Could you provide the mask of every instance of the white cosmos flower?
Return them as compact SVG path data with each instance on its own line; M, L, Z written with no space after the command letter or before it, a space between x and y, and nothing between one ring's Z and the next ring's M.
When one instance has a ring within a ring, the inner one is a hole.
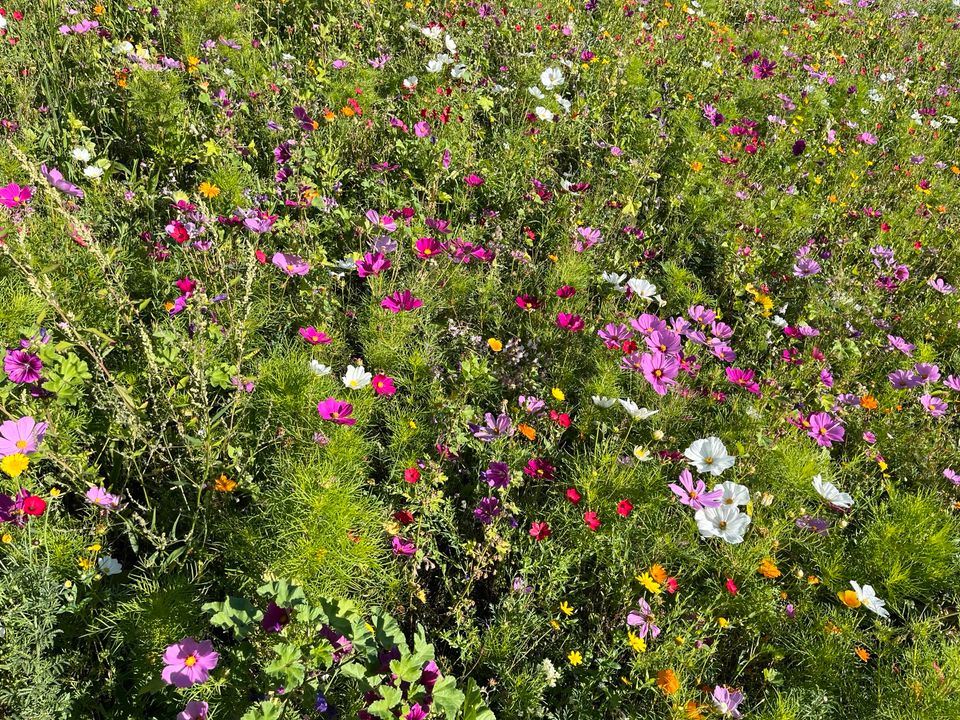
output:
M632 278L627 283L627 287L637 296L649 301L653 300L657 292L656 286L643 278Z
M332 372L332 368L328 366L321 363L315 359L312 359L309 364L310 370L318 375L323 376L328 375Z
M846 493L839 491L832 483L823 480L821 475L813 476L812 483L814 488L819 495L829 504L842 510L848 510L853 504L854 500L852 496Z
M685 457L695 466L698 472L719 476L727 469L733 466L735 462L735 457L728 455L725 447L719 438L712 436L693 442L684 452Z
M457 80L467 73L467 66L462 63L457 63L451 70L451 76Z
M605 282L612 285L621 292L623 292L622 284L627 280L627 274L620 274L613 272L602 272L601 279Z
M542 121L549 122L553 120L555 116L552 111L546 108L541 106L537 106L534 111L537 117Z
M432 59L426 63L426 71L433 74L441 72L443 70L444 64L440 60L436 59Z
M563 108L565 112L569 113L571 109L572 105L571 101L565 98L558 94L557 93L554 97L558 104Z
M629 399L624 398L617 400L623 408L633 419L640 420L646 419L658 413L659 411L639 407L636 403Z
M75 147L71 152L72 158L80 162L86 163L90 161L92 156L89 150L83 147Z
M885 602L876 596L875 592L871 585L865 585L861 587L856 581L850 581L851 586L856 594L858 599L863 606L883 618L889 618L889 613L885 608Z
M646 462L651 461L653 457L651 452L648 448L640 446L635 446L633 450L633 454L636 459L641 462Z
M429 27L421 28L421 33L429 39L433 40L437 40L441 37L442 29L438 26Z
M537 86L529 86L528 89L529 94L538 99L543 99L545 96L541 89Z
M457 46L455 42L451 36L448 33L445 37L445 45L447 49L450 53L457 53Z
M103 557L98 560L98 567L101 572L108 576L119 574L122 570L122 564L113 557Z
M347 387L353 389L361 389L370 384L372 377L370 373L366 371L362 365L356 366L349 365L347 369L346 373L342 378L343 384Z
M732 544L738 544L743 541L743 535L751 521L750 516L739 511L734 505L722 505L718 507L705 507L698 510L695 514L695 519L701 536L705 538L718 537Z
M0 30L2 30L7 27L7 23L6 18L2 15L0 15Z
M418 80L416 76L409 76L402 81L402 85L406 90L411 91L415 90L418 84Z
M101 177L104 173L103 168L93 165L89 165L84 168L83 173L85 177L92 179L96 179Z
M744 506L748 504L750 500L750 491L746 486L730 481L726 481L717 485L712 489L715 491L720 490L724 493L721 502L722 504L736 507Z
M591 399L595 406L599 407L603 409L607 409L613 406L617 401L617 399L608 397L602 396L593 395Z
M560 69L551 67L544 70L540 76L540 82L546 90L551 90L562 85L564 81L564 77Z

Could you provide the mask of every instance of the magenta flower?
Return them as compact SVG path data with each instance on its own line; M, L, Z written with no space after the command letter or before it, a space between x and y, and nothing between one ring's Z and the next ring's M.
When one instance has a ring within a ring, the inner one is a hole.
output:
M417 549L415 545L411 542L403 539L398 536L394 536L392 540L392 546L394 554L406 556L410 556L416 553Z
M209 707L207 702L193 700L188 702L184 710L177 715L177 720L206 720L208 716Z
M404 720L425 720L428 715L428 710L424 709L419 703L415 703L410 708L407 714L404 716Z
M66 180L60 171L55 168L48 168L45 164L40 167L41 174L48 183L62 193L81 199L84 197L84 191Z
M17 453L28 455L36 451L48 427L48 423L44 422L37 423L33 417L25 416L15 421L7 420L0 425L0 458Z
M206 640L198 643L191 637L185 637L180 642L168 646L163 656L165 666L162 672L162 678L165 683L173 685L179 688L186 688L198 683L205 682L209 676L209 672L217 666L219 656L213 649L212 641Z
M309 272L310 268L309 264L297 255L279 252L276 252L272 258L272 263L284 272L289 276L304 276Z
M523 470L524 474L532 478L548 480L554 480L556 468L544 459L538 458L534 458L529 461Z
M679 364L676 359L658 352L651 353L644 353L641 358L640 365L645 377L651 385L656 393L660 395L665 395L670 385L676 384L675 378L679 370Z
M261 621L261 627L265 632L274 633L280 633L290 620L290 611L282 607L271 601L268 606Z
M756 395L760 395L759 385L754 380L755 372L751 369L743 369L732 367L727 367L725 371L728 381Z
M119 507L120 497L107 492L104 488L96 486L88 489L85 495L87 501L94 505L109 509Z
M578 332L584 328L584 323L581 316L573 314L561 312L557 314L556 323L558 327L573 332Z
M32 189L28 186L22 187L12 182L6 186L0 188L0 204L12 209L27 204L32 196Z
M393 378L382 374L376 374L373 378L371 383L375 393L378 395L384 395L391 396L395 394L396 390Z
M810 427L808 432L808 436L816 440L817 444L824 447L832 447L834 442L842 442L844 437L844 429L838 420L826 413L813 413L808 419Z
M484 179L480 176L475 174L471 174L464 177L464 182L469 186L474 187L478 187L484 184Z
M332 342L332 340L329 336L312 326L307 327L301 327L298 331L301 336L311 345L328 344Z
M653 332L645 337L646 344L651 350L666 355L675 355L681 351L681 341L678 335L668 330L659 330Z
M8 352L4 359L4 370L11 381L20 384L37 382L41 379L42 362L37 355L21 350L13 350Z
M446 248L444 244L431 237L423 237L416 240L414 248L419 258L424 259L429 259L438 255L442 255Z
M925 394L920 398L920 402L930 415L934 417L941 417L946 414L948 407L947 403L941 399L930 394Z
M697 510L707 507L720 507L723 495L722 488L708 491L704 482L700 479L694 484L692 476L688 469L684 469L679 476L680 485L670 483L669 487L677 496L680 503Z
M321 418L338 424L351 426L356 424L356 419L352 418L353 406L349 403L344 402L332 397L329 397L318 404L318 412Z
M356 260L358 276L364 278L371 276L377 276L382 272L390 268L392 264L390 260L386 258L382 252L378 252L374 254L366 253L362 260Z
M423 301L413 296L410 290L397 291L382 300L381 305L384 308L395 314L404 311L411 311L423 306Z
M641 638L645 638L649 634L652 638L656 638L660 633L660 628L654 624L654 617L650 605L642 596L638 601L639 612L630 612L627 619L627 624L632 627L638 627L638 634Z

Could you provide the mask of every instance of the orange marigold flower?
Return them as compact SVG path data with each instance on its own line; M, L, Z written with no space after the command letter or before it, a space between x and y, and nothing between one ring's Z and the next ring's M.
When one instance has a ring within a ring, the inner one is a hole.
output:
M856 656L862 661L867 662L871 658L871 654L865 648L859 647L855 649Z
M656 582L661 584L665 582L667 578L667 574L664 568L659 563L654 563L649 570L650 574Z
M532 441L536 438L536 431L533 427L526 424L519 424L517 427L521 434L529 440Z
M758 572L765 577L773 579L782 576L781 572L772 559L766 558L761 561Z
M679 682L673 670L669 668L658 672L656 682L658 687L667 695L671 695L679 689Z
M858 608L861 606L861 602L855 591L851 590L846 590L838 593L838 597L841 602L848 607L853 608Z
M878 408L878 402L872 395L868 394L861 397L859 402L861 407L866 408L864 409L874 410Z
M229 478L225 474L221 474L216 480L214 484L214 489L219 492L230 492L234 491L237 485L237 482Z

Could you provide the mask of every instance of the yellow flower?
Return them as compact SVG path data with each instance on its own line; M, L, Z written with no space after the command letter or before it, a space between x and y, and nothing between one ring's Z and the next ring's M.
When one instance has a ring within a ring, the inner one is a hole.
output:
M729 621L725 618L720 616L717 620L718 626L722 629L723 629L729 626Z
M11 534L9 533L4 533L0 539L4 544L8 544L12 542L13 538Z
M645 571L641 574L637 575L635 579L639 582L650 592L656 594L660 593L662 589L662 586L654 580L650 573Z
M413 420L409 420L408 423L408 427L411 429L416 429L417 425L415 421Z
M574 613L574 609L567 601L563 601L560 605L560 609L565 615L570 616Z
M26 470L29 465L29 458L20 452L5 456L0 462L0 468L5 473L12 478L18 477Z
M219 187L204 180L199 187L199 192L205 197L209 199L217 197L221 191Z
M103 5L98 3L98 4L94 6L93 10L94 14L99 15L103 15L105 11L105 9Z
M572 651L567 655L568 660L572 666L577 666L582 664L583 659L582 654L578 651Z
M99 552L102 548L101 544L94 543L86 549L90 552L95 553Z
M87 558L82 557L78 559L78 564L82 570L87 570L91 569L93 565L93 561Z
M565 394L560 388L554 387L551 391L552 397L558 401L563 401L565 398Z
M61 492L61 490L57 488L52 488L50 491L50 496L54 498L60 496Z
M695 161L690 164L691 169L695 172L699 172L703 169L703 165L700 161Z
M838 593L838 597L841 602L848 607L853 608L858 608L861 606L861 602L855 591L851 590L846 590Z
M559 624L555 619L551 619L549 622L550 626L555 630L559 630L561 629Z
M646 651L647 647L645 640L632 632L628 630L628 642L633 650L639 653Z
M214 485L214 489L219 492L233 492L237 486L237 482L229 478L225 474L221 474L215 481Z
M491 350L496 353L501 351L503 348L503 343L499 340L495 338L490 338L486 341Z

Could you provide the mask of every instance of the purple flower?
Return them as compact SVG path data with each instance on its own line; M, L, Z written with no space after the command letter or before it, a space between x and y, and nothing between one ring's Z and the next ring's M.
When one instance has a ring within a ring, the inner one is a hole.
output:
M810 426L808 436L816 440L817 444L824 447L832 447L834 442L842 442L844 437L844 429L838 420L826 413L813 413L808 419Z
M271 601L269 604L261 622L261 627L265 632L274 633L279 633L290 622L290 611L282 607Z
M943 384L948 388L956 392L960 392L960 377L952 375L949 375Z
M645 337L645 342L650 349L661 354L673 356L679 353L681 349L681 341L679 336L675 333L669 330L658 330Z
M177 715L177 720L206 720L209 709L208 703L201 701L193 700L188 702L184 710Z
M675 379L679 371L679 362L673 357L655 351L654 353L645 353L641 356L640 365L645 377L658 395L666 395L668 386L676 384Z
M381 305L384 308L395 314L404 311L411 311L423 306L423 301L413 296L410 290L397 291L382 300Z
M179 688L186 688L198 683L205 682L209 676L209 672L217 666L219 656L213 649L212 641L206 640L198 643L191 637L185 637L180 642L168 646L163 656L165 666L162 672L162 678L165 683L173 685Z
M797 519L795 523L798 528L812 531L825 536L830 526L829 520L818 518L808 515L804 515Z
M481 475L491 488L505 488L509 485L510 477L510 471L507 463L492 461Z
M478 506L474 511L474 515L482 524L487 525L491 524L495 518L501 514L502 510L498 498L491 496L481 499Z
M356 424L356 419L350 417L353 411L353 406L349 403L337 400L336 398L329 397L318 404L318 412L321 418L338 424L351 426Z
M669 487L683 504L697 510L707 507L720 507L723 495L722 488L708 491L704 482L698 479L695 485L689 469L684 469L679 476L680 485L670 483Z
M96 486L88 489L85 495L87 501L94 505L104 508L111 509L118 507L120 502L120 497L109 493L102 487Z
M947 403L941 399L930 394L924 394L920 399L921 404L928 412L932 417L941 417L946 414L948 407Z
M359 277L364 278L371 276L377 276L382 272L390 268L392 264L390 260L386 258L382 252L377 252L374 254L366 253L361 261L357 259L356 264Z
M893 387L898 390L911 389L921 384L920 378L910 371L901 369L889 374L888 377Z
M7 353L4 359L4 370L11 381L19 384L32 383L40 381L43 365L38 355L21 350L12 350Z
M660 628L654 624L654 619L649 603L642 597L638 599L639 612L631 612L627 618L627 624L632 627L638 627L638 633L641 638L645 638L649 634L652 638L656 638L660 633Z
M598 331L598 335L610 349L619 348L623 343L631 338L634 335L627 325L610 323Z
M916 345L909 343L902 337L890 335L888 333L887 337L890 349L895 349L910 357Z
M406 556L410 556L416 553L417 549L415 545L412 542L404 540L398 536L394 536L392 540L392 546L394 554Z
M474 437L484 442L491 442L501 437L512 435L512 425L509 417L505 412L495 417L489 412L485 414L485 426L478 425L470 423L469 428Z
M289 276L304 276L309 272L310 268L309 264L297 255L279 252L276 252L272 258L272 263L284 272Z
M48 427L48 423L44 422L37 423L32 416L25 416L15 421L7 420L0 425L0 457L18 453L28 455L36 451Z
M954 484L960 486L960 473L958 473L951 468L947 468L943 470L943 476Z
M794 275L799 278L805 278L815 275L820 272L821 266L813 258L801 258L793 267Z
M61 172L55 168L48 168L45 164L40 167L41 174L48 183L62 193L81 199L84 197L84 191L75 185L65 180Z
M725 717L740 718L741 714L737 708L744 698L743 693L738 691L732 691L725 687L721 686L716 686L712 695L712 699L719 712Z
M921 383L936 382L940 379L940 373L937 365L925 363L916 363L913 368L915 375Z
M419 703L415 703L410 708L407 714L404 716L405 720L424 720L427 716L429 711L423 708Z

